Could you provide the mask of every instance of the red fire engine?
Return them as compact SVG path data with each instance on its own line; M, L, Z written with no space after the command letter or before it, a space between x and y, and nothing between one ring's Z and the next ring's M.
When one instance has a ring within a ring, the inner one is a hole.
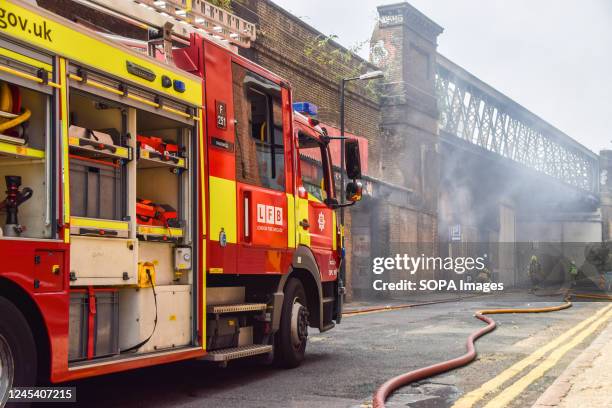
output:
M79 1L107 11L108 3L121 3L121 9L111 10L114 16L150 28L133 16L152 16L160 35L147 43L123 39L123 44L30 4L15 0L0 3L0 180L6 184L6 198L1 200L0 269L0 405L6 400L10 387L35 384L37 378L60 382L185 359L200 358L226 364L229 360L258 355L275 360L287 367L296 367L304 357L309 326L325 332L341 318L343 286L340 276L343 235L334 210L359 200L360 157L357 142L346 139L348 204L337 198L329 145L334 139L312 118L293 112L290 86L280 78L234 53L226 44L244 45L254 38L253 26L204 2L164 2L143 0L139 2ZM169 29L167 16L191 19L189 28ZM138 7L138 15L124 8Z

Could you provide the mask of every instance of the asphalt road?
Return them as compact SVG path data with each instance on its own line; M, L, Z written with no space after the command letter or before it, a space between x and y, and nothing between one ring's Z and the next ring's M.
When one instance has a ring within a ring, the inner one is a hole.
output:
M332 331L322 334L311 331L306 361L298 369L286 370L263 366L254 361L235 361L224 369L199 360L139 370L80 381L69 384L77 387L77 403L69 407L250 407L352 407L367 406L376 387L392 376L462 354L465 349L465 340L469 333L483 325L472 316L473 311L481 308L542 306L555 304L554 299L547 303L535 298L510 303L478 297L478 301L464 301L348 317ZM576 303L571 309L547 314L493 316L499 325L496 330L477 342L479 359L469 366L404 388L394 395L388 403L388 407L416 407L421 408L446 407L463 394L473 389L603 307L601 303ZM529 387L512 405L518 407L529 406L590 341L591 337L569 353L539 381Z

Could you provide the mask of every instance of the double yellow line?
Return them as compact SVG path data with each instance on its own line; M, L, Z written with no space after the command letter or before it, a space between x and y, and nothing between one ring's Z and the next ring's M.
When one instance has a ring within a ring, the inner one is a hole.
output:
M506 406L532 383L541 377L561 359L565 354L583 341L612 317L612 304L601 309L591 317L583 321L554 340L546 344L484 384L476 390L470 392L461 398L454 404L452 408L470 408L489 394L497 390L505 383L522 372L526 368L535 363L552 351L553 352L528 373L512 384L485 405L484 408L497 408Z

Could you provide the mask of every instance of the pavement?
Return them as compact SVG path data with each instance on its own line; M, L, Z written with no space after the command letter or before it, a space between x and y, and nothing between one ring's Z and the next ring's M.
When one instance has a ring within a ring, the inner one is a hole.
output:
M610 322L604 330L591 344L585 351L581 353L538 399L532 408L547 408L556 407L560 408L587 407L612 407L612 393L611 389L612 379L612 322Z
M368 407L374 390L390 377L463 354L467 336L484 324L473 317L473 311L484 308L545 306L558 304L561 298L540 299L526 295L523 299L509 301L484 297L397 310L348 316L333 330L322 334L311 328L306 360L299 368L284 370L265 365L257 359L231 362L226 369L203 361L189 361L93 378L66 384L77 387L77 402L66 407L192 407L299 408L304 407L349 408ZM393 395L388 402L387 407L435 408L451 406L465 394L477 389L489 379L495 377L545 344L549 343L601 310L607 304L595 302L576 302L572 308L557 312L544 314L494 316L499 328L476 343L479 355L475 362L463 368L404 387ZM530 406L553 384L566 368L602 332L599 328L562 356L541 378L531 384L507 406L512 408ZM402 301L350 304L350 308L412 302L406 298ZM608 353L603 358L611 359Z

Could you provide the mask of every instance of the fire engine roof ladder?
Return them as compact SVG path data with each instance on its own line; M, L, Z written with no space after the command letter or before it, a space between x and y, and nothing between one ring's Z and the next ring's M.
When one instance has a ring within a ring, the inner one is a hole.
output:
M255 25L234 15L228 11L202 0L72 0L88 7L113 16L140 28L157 32L157 37L163 40L172 39L183 43L193 33L208 37L229 48L237 47L249 48L251 43L256 37L256 29Z

